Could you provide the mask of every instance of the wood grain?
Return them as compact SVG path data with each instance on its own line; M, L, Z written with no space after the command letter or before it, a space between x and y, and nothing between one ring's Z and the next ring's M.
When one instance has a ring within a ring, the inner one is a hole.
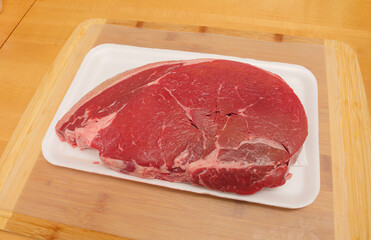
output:
M367 108L366 97L362 87L361 74L355 53L352 48L345 44L340 42L326 40L325 45L336 50L337 78L330 78L329 87L330 108L331 138L332 144L336 146L345 146L342 148L333 148L332 155L335 160L333 163L333 182L335 205L335 227L340 231L336 231L336 239L369 239L371 235L371 179L368 171L371 169L371 140L370 117ZM356 164L352 161L350 159L356 160ZM350 226L345 229L344 226Z
M36 0L5 0L3 3L2 0L0 2L0 45L1 47L11 34L14 29L15 29L17 25L22 19L32 5L35 1Z
M169 22L206 27L206 32L213 28L228 28L227 32L242 32L247 29L251 31L264 32L285 40L288 35L334 39L345 41L355 50L359 60L364 81L367 95L371 94L371 55L369 45L371 40L370 25L370 1L306 1L290 4L282 2L278 4L271 1L255 2L257 1L228 1L224 0L216 1L212 4L207 1L158 1L154 3L146 1L110 1L108 5L104 0L82 1L37 1L10 37L0 51L0 154L5 147L23 112L46 71L70 34L77 24L88 18L95 17L109 17L119 19L136 19L144 21ZM358 156L354 151L358 151L358 145L354 145L352 132L345 134L338 130L338 136L346 138L346 142L351 144L338 145L347 149L349 154L345 161L353 166L357 166ZM4 0L4 11L0 15L0 26L18 14L2 18L5 10L16 12L12 7L17 5L5 4L10 1ZM353 236L362 235L364 230L357 228L358 221L337 226L345 232L350 223L358 233ZM337 98L344 98L348 97L349 92L344 90ZM370 108L371 98L366 99ZM347 175L348 181L352 179L352 175ZM363 130L358 127L355 132ZM343 209L351 210L351 206ZM342 102L345 106L348 100ZM351 79L354 73L350 77L343 80ZM12 3L21 2L13 0ZM0 27L2 32L5 27ZM360 103L356 102L355 107ZM352 189L357 190L357 186Z
M367 90L371 91L371 50L368 46L371 41L371 29L368 23L371 22L371 15L367 13L371 6L370 1L337 1L333 0L327 1L316 0L308 2L304 1L295 4L283 3L278 4L272 0L259 2L251 1L235 0L231 3L227 0L216 0L211 6L208 0L190 1L175 0L170 3L164 0L156 1L146 0L142 1L128 0L124 1L114 0L107 4L102 0L91 1L87 0L66 0L62 1L37 1L32 9L37 12L37 17L58 25L66 18L70 20L63 23L63 27L70 26L74 22L75 26L80 22L89 18L104 17L115 19L136 20L150 22L172 23L185 25L204 26L237 30L246 30L291 36L303 36L308 38L329 39L334 39L343 41L350 45L356 52L361 65L361 70L364 75L364 84ZM371 99L368 104L371 105Z
M4 227L21 193L35 162L34 160L40 153L40 148L36 148L30 143L35 141L40 143L43 136L40 132L45 132L45 125L51 120L50 116L42 118L41 113L47 110L45 106L52 97L51 92L55 91L56 82L61 75L61 69L65 69L65 65L68 59L64 58L58 58L50 69L41 85L31 101L20 122L14 132L1 158L0 167L0 198L2 214L0 214L0 228ZM80 42L81 38L85 33L89 26L98 22L104 22L105 20L92 20L87 24L82 25L75 30L74 34L76 37L69 39L62 50L68 55L71 55L73 51ZM14 149L22 149L22 151L14 151ZM89 49L89 45L83 46ZM54 110L57 108L54 105Z
M113 0L108 3L103 0L50 0L36 2L0 51L0 153L2 153L18 122L46 72L67 39L77 25L86 19L100 17L124 20L136 20L148 22L159 22L228 29L228 32L239 31L248 31L264 33L281 36L285 39L289 36L299 36L307 38L334 39L346 42L356 51L360 64L367 95L371 94L371 49L368 45L371 41L371 31L369 23L371 19L369 12L371 2L359 0L349 2L332 0L328 1L315 0L311 1L304 1L293 4L282 2L278 3L272 0L259 2L238 0L215 0L212 5L206 0L198 1L194 0L186 1L177 0L169 2L164 0L160 0L155 3L149 0L138 1L132 0ZM4 9L11 11L12 6L4 3ZM371 103L370 96L367 101L370 109ZM8 21L6 17L0 24Z
M129 240L126 238L120 237L95 231L90 230L82 229L64 224L56 223L41 219L19 214L15 214L8 224L8 229L14 232L37 239L47 239L49 240L53 239L68 240L79 240L83 239L90 240ZM24 240L19 235L14 239Z
M293 211L205 196L141 184L53 166L46 162L41 155L36 159L32 158L40 149L26 149L21 153L29 156L27 163L37 161L18 201L14 211L29 216L35 216L54 222L59 222L85 229L93 229L116 235L142 239L158 238L177 239L180 234L186 238L239 239L243 236L253 236L257 239L264 237L267 232L267 224L271 226L269 234L277 239L289 239L298 236L303 239L309 239L314 236L326 239L333 237L333 220L331 176L331 163L329 142L327 97L320 99L321 169L322 173L321 192L315 203L303 209ZM177 32L162 32L132 28L121 28L111 25L103 28L97 24L92 31L85 32L78 30L70 37L85 42L81 45L77 44L64 48L44 80L33 105L24 117L23 132L32 127L32 131L39 134L17 137L25 146L28 142L39 143L49 121L63 96L90 44L96 39L95 45L105 41L172 49L180 49L257 58L275 61L293 62L307 66L316 76L319 81L319 94L327 96L326 74L323 47L313 40L314 45L278 42L271 36L271 42L232 37L220 35ZM21 231L14 225L15 221L13 215L4 228L10 231ZM149 23L121 22L122 25L147 27L156 25ZM180 30L200 31L200 27L180 26ZM13 201L9 200L11 196L4 191L3 196L7 196L10 204L18 197L13 193ZM174 29L174 25L162 24L162 29ZM14 182L13 187L24 184L24 181ZM256 40L268 36L256 34ZM26 157L19 155L18 162ZM30 126L27 122L35 122L34 126ZM98 36L93 34L97 31L102 33ZM18 156L7 156L8 160ZM283 225L281 218L287 219ZM311 56L301 59L302 55ZM71 61L77 57L79 61ZM242 228L238 226L251 226Z
M67 222L71 226L78 226L85 229L94 229L99 231L135 239L179 239L179 235L186 239L244 239L249 236L253 239L265 239L268 235L273 239L333 239L333 224L332 193L328 191L322 191L315 202L311 206L298 210L289 210L229 200L163 188L86 173L53 166L44 161L38 161L29 183L16 210L16 211L29 216L40 216L44 219L54 222ZM19 232L21 227L15 228L13 223L20 221L12 217L5 229L9 231ZM323 157L327 163L331 163L330 159ZM50 178L50 170L55 177ZM322 187L328 189L328 184ZM96 182L93 186L90 181ZM331 167L326 169L331 172ZM284 224L281 218L285 218Z
M13 240L31 240L30 238L22 235L8 232L2 231L0 231L0 239Z

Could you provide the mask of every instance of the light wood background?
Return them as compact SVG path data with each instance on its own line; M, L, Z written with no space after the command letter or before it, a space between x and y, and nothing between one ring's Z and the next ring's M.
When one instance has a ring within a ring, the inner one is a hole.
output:
M311 37L343 40L350 45L356 52L359 60L367 95L371 94L371 23L371 1L365 1L289 1L285 2L279 1L184 1L139 1L67 0L63 1L19 0L4 0L3 5L3 10L0 14L0 143L0 154L5 147L22 114L48 68L75 27L83 20L96 17L106 17L115 19L138 20L157 22L168 22L193 25L201 25L224 28L265 32ZM370 108L370 98L367 99ZM366 125L366 130L371 129Z
M139 20L154 22L168 22L191 25L202 25L214 27L276 33L328 39L342 40L347 43L356 51L359 60L367 95L371 95L371 1L340 1L334 0L324 1L320 0L306 1L278 1L214 0L192 0L186 1L180 0L170 1L162 0L158 1L116 0L109 1L99 0L5 0L3 4L3 10L0 16L0 78L0 142L0 152L2 152L22 114L44 75L66 40L76 26L85 19L99 17L106 17L114 19ZM369 110L371 105L371 97L368 101Z

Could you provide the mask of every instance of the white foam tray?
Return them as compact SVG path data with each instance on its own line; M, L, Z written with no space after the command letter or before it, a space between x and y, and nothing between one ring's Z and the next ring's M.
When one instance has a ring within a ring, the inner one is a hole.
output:
M47 161L55 165L140 182L176 189L226 198L288 208L300 208L308 205L313 202L319 192L320 185L318 122L318 99L317 82L313 74L307 68L297 65L274 62L259 61L251 59L209 54L179 51L138 47L110 44L103 44L92 49L85 57L75 77L49 127L42 143L42 152ZM240 195L215 191L182 183L175 183L159 180L140 178L116 172L104 166L100 161L96 150L86 150L82 151L77 148L73 148L65 142L61 142L55 132L55 126L58 120L86 93L107 79L121 72L153 62L173 60L186 60L195 58L213 58L233 60L251 64L280 75L296 93L304 106L308 119L309 133L301 153L296 164L289 171L294 175L284 185L276 188L266 189L252 195Z

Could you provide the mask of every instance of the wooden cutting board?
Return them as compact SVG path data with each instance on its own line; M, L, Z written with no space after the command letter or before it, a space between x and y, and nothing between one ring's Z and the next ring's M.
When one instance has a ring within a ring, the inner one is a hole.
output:
M121 237L141 239L317 239L346 238L352 234L354 224L363 227L368 235L370 210L369 199L370 180L367 172L371 169L369 159L370 143L369 120L361 75L355 53L346 45L337 41L312 39L214 28L139 22L120 22L104 19L93 19L79 25L68 40L47 74L23 116L1 159L0 180L0 228L40 239L113 239ZM54 166L45 161L41 153L41 141L54 114L87 51L95 46L107 42L160 48L212 53L299 64L311 70L318 80L319 94L321 173L321 191L314 203L302 209L290 210L212 197L163 188ZM349 139L360 142L357 151L347 148ZM366 129L363 133L350 137L353 127Z

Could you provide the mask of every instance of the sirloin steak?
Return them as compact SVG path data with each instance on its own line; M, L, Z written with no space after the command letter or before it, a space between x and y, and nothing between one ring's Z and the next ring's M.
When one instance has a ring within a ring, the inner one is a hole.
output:
M145 178L153 178L176 182L183 182L216 190L241 194L252 194L262 189L280 186L290 177L289 168L297 159L307 135L307 120L304 109L299 99L285 81L277 75L248 64L226 60L208 59L162 62L150 64L124 72L106 81L88 93L66 113L56 126L56 132L61 140L81 149L92 148L98 150L101 159L106 166L118 172Z

